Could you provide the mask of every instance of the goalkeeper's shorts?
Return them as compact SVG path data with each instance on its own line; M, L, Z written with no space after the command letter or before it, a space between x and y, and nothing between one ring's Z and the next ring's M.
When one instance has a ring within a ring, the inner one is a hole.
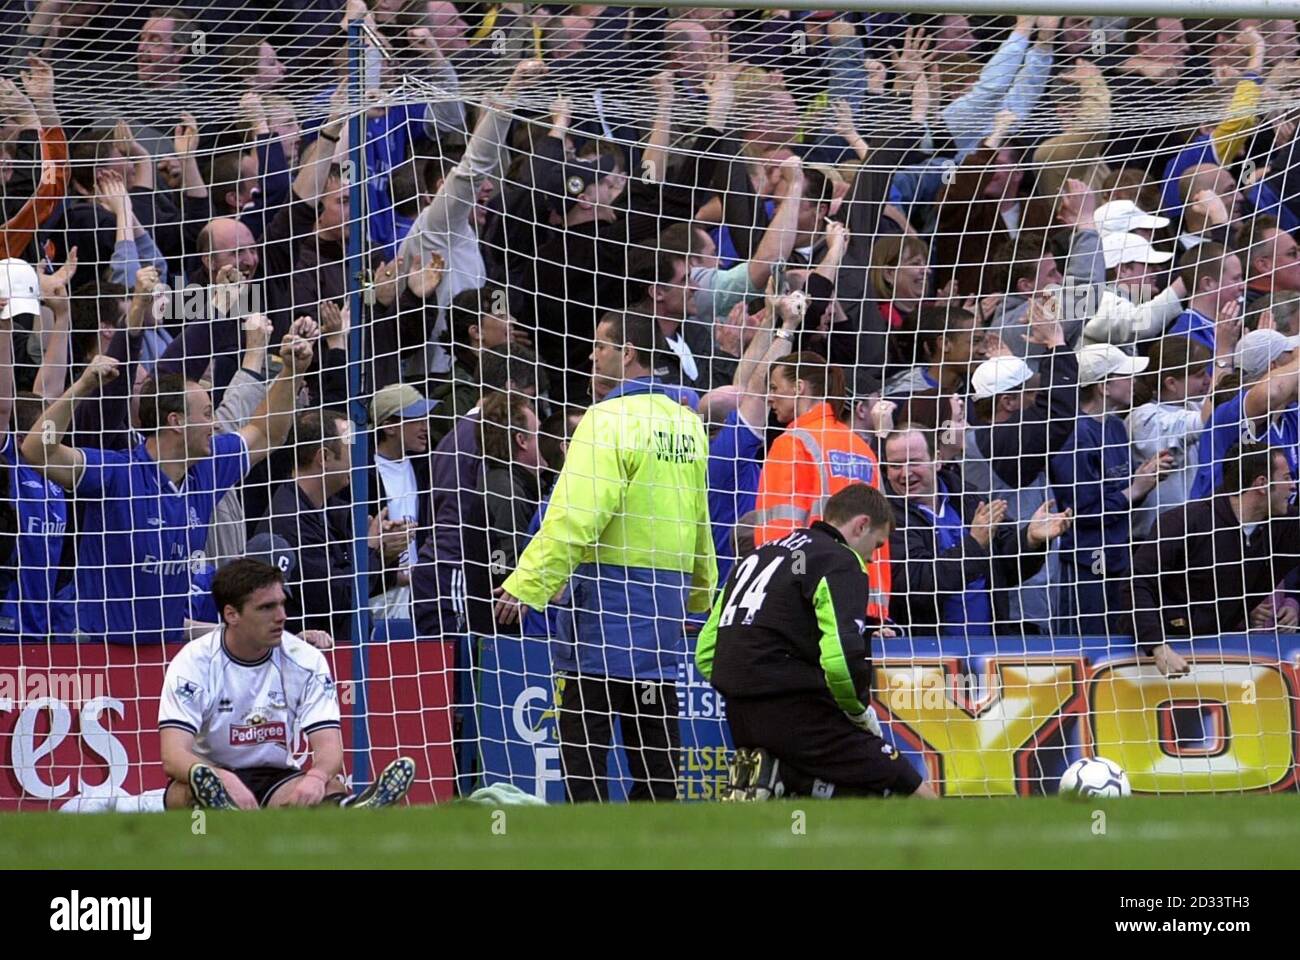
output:
M891 744L853 724L830 697L803 694L756 698L728 698L726 707L728 723L738 752L746 748L759 748L780 762L780 777L785 795L815 797L912 794L924 779Z

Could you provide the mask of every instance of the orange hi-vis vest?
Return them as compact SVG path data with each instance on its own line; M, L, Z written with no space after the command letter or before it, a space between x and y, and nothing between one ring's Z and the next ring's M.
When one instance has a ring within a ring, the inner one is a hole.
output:
M878 461L871 447L851 429L837 420L830 405L823 403L792 421L771 447L761 473L756 503L755 546L780 538L821 518L828 498L853 482L864 482L878 489L882 486ZM887 620L891 587L889 546L886 542L870 559L867 566L871 592L867 604L867 614L882 621Z

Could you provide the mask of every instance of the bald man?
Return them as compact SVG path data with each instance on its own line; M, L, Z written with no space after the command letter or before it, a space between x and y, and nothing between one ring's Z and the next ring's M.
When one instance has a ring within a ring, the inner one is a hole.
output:
M248 227L234 218L220 217L209 221L199 233L197 243L197 265L187 272L184 286L173 293L162 322L178 334L159 361L159 371L181 371L196 380L208 372L210 362L215 403L220 404L225 387L238 371L242 355L241 322L248 313L265 313L271 315L277 325L273 335L283 338L291 318L285 310L274 310L261 281L259 247ZM219 277L223 284L239 283L239 296L229 303L212 294L212 287Z
M216 277L224 266L236 266L247 280L257 276L260 264L260 256L257 243L249 227L234 218L220 217L209 221L200 232L198 239L199 260L202 266L202 275L194 277L195 282L205 283Z

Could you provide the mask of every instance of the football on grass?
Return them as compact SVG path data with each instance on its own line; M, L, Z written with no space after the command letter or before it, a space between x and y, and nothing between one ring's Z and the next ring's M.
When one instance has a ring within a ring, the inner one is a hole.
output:
M1070 765L1061 778L1058 791L1060 795L1069 797L1098 798L1127 797L1132 791L1125 771L1112 761L1101 757L1079 759Z

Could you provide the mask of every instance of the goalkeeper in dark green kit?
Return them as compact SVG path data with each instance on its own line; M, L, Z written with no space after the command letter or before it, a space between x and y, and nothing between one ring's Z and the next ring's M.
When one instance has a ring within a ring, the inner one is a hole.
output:
M784 794L822 797L905 794L934 797L934 792L896 749L881 738L879 722L869 704L872 673L866 611L870 586L864 562L890 535L894 515L883 494L866 484L853 483L828 500L821 521L763 546L735 566L699 638L695 659L700 672L726 697L728 722L736 749L725 800L759 800Z

